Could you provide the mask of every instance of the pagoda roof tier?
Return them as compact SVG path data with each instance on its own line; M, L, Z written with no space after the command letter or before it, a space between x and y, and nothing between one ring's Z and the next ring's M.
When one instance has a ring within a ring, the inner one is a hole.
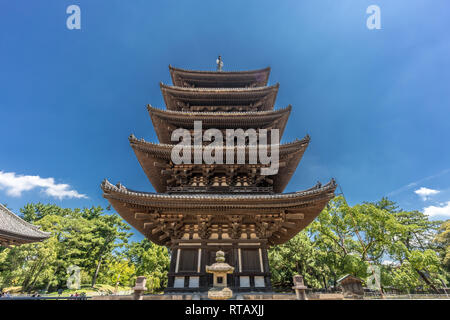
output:
M265 128L278 129L280 140L281 138L290 113L292 108L290 105L288 107L274 111L240 112L184 112L158 109L148 105L147 109L149 113L159 140L161 143L172 144L171 137L172 131L178 128L194 129L194 121L201 121L204 129L214 128L221 129L234 129L241 128L245 130L249 128Z
M137 157L140 164L148 178L157 192L166 192L168 187L167 180L172 177L165 176L165 171L174 167L171 160L171 152L174 145L164 144L156 144L147 142L143 139L137 139L133 134L129 138L130 143ZM279 169L277 175L270 176L273 181L273 192L282 192L290 180L310 141L308 134L305 138L289 143L279 145ZM224 144L223 149L223 153L224 159L228 148L233 148L235 156L240 148L245 148L246 159L248 159L249 146L240 146L228 147ZM213 164L213 166L222 167L233 166L225 164ZM194 159L193 154L195 148L191 148L192 152L191 159ZM246 164L240 164L237 166L250 166L247 162Z
M44 232L37 227L27 222L16 215L4 206L0 204L0 245L5 246L35 242L44 240L50 237L51 233Z
M175 86L171 86L160 83L161 89L167 109L178 111L265 111L273 109L279 86L279 84L271 86L252 88L190 88Z
M126 221L143 234L151 241L161 245L170 245L170 241L182 237L186 225L198 225L206 221L206 226L224 224L237 229L242 225L253 226L260 239L266 238L272 244L281 244L289 240L314 220L334 194L337 185L333 179L325 185L318 184L309 190L282 194L243 195L239 194L176 194L178 195L132 191L119 184L114 186L105 179L101 186L104 193L103 195Z
M210 88L213 87L217 88L224 87L257 87L266 86L267 84L270 72L270 67L256 70L240 71L209 71L189 70L173 67L169 65L170 74L174 85L181 87L206 87Z

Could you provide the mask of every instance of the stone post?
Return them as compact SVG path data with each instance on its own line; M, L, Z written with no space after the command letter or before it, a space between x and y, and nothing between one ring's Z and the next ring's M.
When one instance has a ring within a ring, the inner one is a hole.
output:
M137 278L135 287L133 288L134 292L133 297L134 295L134 300L143 300L143 292L147 290L146 285L146 277L144 276L137 277Z
M296 299L299 300L308 300L306 293L306 291L307 287L304 284L303 277L300 275L295 275L293 278L294 285L292 288L295 290L296 294Z

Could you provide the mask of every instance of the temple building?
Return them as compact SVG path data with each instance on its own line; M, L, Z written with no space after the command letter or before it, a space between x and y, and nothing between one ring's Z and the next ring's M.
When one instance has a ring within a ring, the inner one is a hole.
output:
M272 291L267 249L271 246L285 243L312 222L334 195L336 187L334 180L324 185L319 183L307 190L288 193L283 193L310 142L310 136L282 145L271 136L267 146L279 145L278 171L271 175L263 175L261 170L269 165L260 163L229 164L215 163L188 163L176 164L171 157L174 146L179 142L170 140L175 129L182 128L193 134L194 122L201 121L203 130L218 129L226 135L226 129L278 129L280 140L293 107L274 109L279 84L268 85L270 68L250 71L222 71L221 64L217 71L195 71L169 67L173 85L159 85L166 105L165 111L148 105L147 109L160 143L151 143L130 135L129 142L142 168L156 192L140 192L129 189L119 183L115 186L105 179L102 184L103 195L126 221L156 244L167 246L171 253L171 261L166 292L205 292L213 286L213 276L204 268L214 263L217 251L224 251L226 263L234 267L234 272L227 275L227 282L233 292ZM223 145L223 154L230 150L243 149L247 160L251 151L249 142L245 141L244 145L238 146ZM208 147L204 143L200 148Z
M27 222L16 215L4 206L0 204L0 246L7 247L14 245L19 245L29 243L42 241L50 237L51 233L44 232L37 227Z

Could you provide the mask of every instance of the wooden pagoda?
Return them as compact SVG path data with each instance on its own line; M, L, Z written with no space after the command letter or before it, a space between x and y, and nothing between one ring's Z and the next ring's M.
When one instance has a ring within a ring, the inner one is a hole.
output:
M271 285L267 251L269 246L285 243L314 220L334 194L336 186L334 179L324 185L318 184L307 190L290 193L282 193L296 169L310 141L309 136L291 143L279 144L279 171L271 176L261 175L262 164L174 164L171 160L171 152L175 142L171 142L171 133L178 128L192 130L196 121L202 121L203 131L212 128L221 130L230 129L278 129L281 137L291 110L291 106L277 110L273 110L279 85L267 86L270 68L260 70L231 72L219 71L195 71L169 67L173 85L160 85L167 111L148 106L148 111L161 144L150 143L131 135L129 141L141 166L157 193L133 191L120 184L114 185L105 180L101 185L105 197L122 217L154 243L167 246L171 251L171 262L166 292L186 292L207 291L212 285L212 275L207 273L204 266L214 264L216 251L221 250L225 252L226 262L235 267L233 274L228 275L228 282L233 291L271 291Z

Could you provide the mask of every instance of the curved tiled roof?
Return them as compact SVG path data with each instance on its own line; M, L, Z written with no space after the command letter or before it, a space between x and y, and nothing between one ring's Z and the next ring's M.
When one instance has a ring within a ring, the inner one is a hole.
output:
M188 112L172 110L162 109L147 105L147 108L150 113L157 113L162 115L182 117L189 116L196 116L204 118L208 118L209 117L214 118L223 116L232 118L233 117L247 116L245 117L254 116L266 116L271 117L283 114L288 113L292 110L292 105L288 105L287 107L276 110L257 111L235 112Z
M162 144L145 141L143 138L139 139L134 136L134 134L130 134L129 139L130 143L133 148L140 148L146 151L158 153L170 156L171 151L174 145L170 144ZM295 152L296 151L303 146L307 146L310 141L310 137L311 136L307 135L300 140L298 139L289 143L279 144L279 148L280 154ZM240 148L240 149L244 148L247 150L249 149L248 145L244 146L235 146L231 147L224 145L223 148L225 150L231 148L236 149Z
M144 139L137 139L133 134L129 138L131 146L133 149L140 164L148 178L157 192L165 192L167 187L166 181L163 177L159 163L163 163L168 166L171 161L171 152L175 145L165 144L157 144L145 141ZM285 167L280 167L277 174L273 176L274 184L273 182L274 192L282 192L288 183L303 155L310 141L310 137L306 136L305 138L289 143L279 145L279 162L285 162ZM226 144L223 148L223 156L226 156L226 150L233 149L235 154L240 150L244 149L247 155L249 151L249 146L243 146L227 147Z
M256 129L269 127L273 129L278 129L280 140L283 133L290 113L292 108L291 105L285 108L273 111L243 112L187 112L157 109L149 105L147 107L160 143L173 144L170 139L172 131L179 127L191 130L194 126L194 121L201 121L204 129L214 128L217 129L244 129L252 128Z
M212 87L229 87L234 85L238 85L243 87L248 86L264 86L267 84L270 72L270 67L256 70L234 71L210 71L190 70L173 67L169 65L169 68L173 84L180 86L193 86L200 87L206 85Z
M106 179L100 184L102 189L106 195L116 193L138 198L141 200L149 199L162 200L199 200L203 204L205 200L211 201L219 206L224 203L216 203L215 200L228 201L237 201L245 207L245 202L242 200L285 200L298 198L315 195L330 191L334 191L337 185L334 179L331 179L327 184L323 185L319 183L315 186L309 189L301 191L286 193L262 194L240 194L236 193L232 194L220 194L216 193L206 194L193 193L179 194L173 194L137 191L127 188L121 184L114 185ZM170 206L172 204L166 203Z
M37 227L27 222L16 215L4 206L0 204L0 241L10 243L8 244L25 243L40 241L50 237L50 233L44 232Z
M196 70L180 68L174 67L170 65L169 66L169 70L188 73L197 74L211 74L215 76L219 76L223 74L226 75L234 75L232 74L238 75L253 74L257 74L263 72L270 72L271 68L270 67L262 68L263 69L247 70L218 71L210 70Z
M258 87L243 88L239 87L235 88L222 88L224 87L216 88L199 88L183 87L171 85L167 85L161 82L160 85L161 89L165 89L174 92L178 92L182 93L184 92L207 93L211 94L220 93L228 93L226 94L235 93L249 93L247 94L262 92L268 92L274 90L278 90L279 86L279 83L270 86Z
M255 215L285 212L287 219L292 215L302 216L289 222L290 228L285 230L285 233L270 236L269 241L274 244L280 244L287 241L313 221L322 210L326 204L334 195L336 184L333 180L323 186L319 184L307 190L303 191L281 194L174 194L141 192L128 189L121 184L113 185L106 180L100 184L105 196L115 209L127 222L146 236L151 241L161 245L170 245L170 239L164 235L161 229L163 222L151 221L151 214L175 214L183 217L183 223L188 224L195 223L195 217L204 214L211 215L213 222L220 223L228 215L240 215L249 223L255 223ZM136 217L148 214L148 218Z
M189 108L201 106L220 106L225 103L230 106L249 108L251 104L263 103L257 108L262 111L273 109L279 87L278 83L274 85L270 86L246 88L195 88L166 85L160 82L160 86L167 109L174 110L180 110L179 104L189 104Z

